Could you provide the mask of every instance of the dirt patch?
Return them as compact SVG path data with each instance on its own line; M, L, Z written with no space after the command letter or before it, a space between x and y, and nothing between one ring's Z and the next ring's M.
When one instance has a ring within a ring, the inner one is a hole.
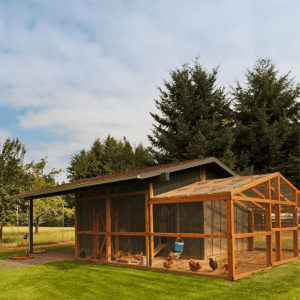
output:
M18 269L22 267L26 267L44 264L59 260L75 260L75 247L71 249L67 249L56 251L48 252L40 254L34 254L34 258L30 259L20 260L17 261L8 259L9 260L0 260L0 271L2 271L14 269Z
M267 268L267 259L265 251L244 251L235 254L235 261L241 261L240 266L236 270L236 275L254 271L260 269ZM228 258L227 254L225 255L214 255L214 259L217 260L218 265L218 269L213 271L209 265L209 257L204 260L194 260L197 261L202 262L202 268L195 273L200 273L218 275L228 275L228 271L226 271L225 267L225 263L228 263ZM185 271L193 273L189 267L189 259L180 259L175 261L171 270ZM163 264L166 258L159 258L154 259L154 268L164 268ZM294 253L287 251L282 251L282 258L287 259L294 258ZM276 253L273 253L273 262L277 261L276 260Z

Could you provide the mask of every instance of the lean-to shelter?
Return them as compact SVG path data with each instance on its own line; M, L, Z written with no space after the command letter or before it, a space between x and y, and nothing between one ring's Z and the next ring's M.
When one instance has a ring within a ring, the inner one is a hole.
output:
M192 274L209 277L235 280L251 274L237 274L234 267L236 254L255 251L254 238L261 236L266 236L266 265L255 269L256 271L287 262L282 256L282 232L288 231L292 232L293 242L292 257L288 261L299 259L299 239L298 226L299 198L300 192L279 173L250 176L240 176L226 166L216 158L212 157L137 170L87 179L54 187L12 196L7 198L23 198L30 201L30 251L33 251L32 211L34 199L55 195L75 193L75 258L110 264L119 264L111 256L121 250L126 256L128 262L121 265L145 268L163 269L161 261L172 252L176 252L175 246L178 237L185 243L178 262L182 267L169 270L175 272L190 273L184 263L191 258L207 262L209 256L226 257L229 272L222 274L210 272L204 268ZM131 263L132 255L142 253L146 258L145 266ZM280 217L285 214L291 216L291 223L284 227ZM276 234L275 259L273 258L272 233ZM275 214L275 221L272 225L272 214ZM86 258L80 257L84 251ZM256 219L255 216L264 216Z

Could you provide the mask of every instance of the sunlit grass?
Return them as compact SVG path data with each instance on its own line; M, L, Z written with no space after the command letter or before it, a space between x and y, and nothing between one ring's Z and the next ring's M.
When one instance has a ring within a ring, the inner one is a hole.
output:
M39 233L35 235L35 230L33 230L33 241L34 245L48 244L71 241L75 241L75 227L39 227ZM2 249L19 246L21 243L24 235L29 232L28 227L4 227L3 232L3 241L0 245L0 249ZM26 245L26 241L24 239L23 245Z

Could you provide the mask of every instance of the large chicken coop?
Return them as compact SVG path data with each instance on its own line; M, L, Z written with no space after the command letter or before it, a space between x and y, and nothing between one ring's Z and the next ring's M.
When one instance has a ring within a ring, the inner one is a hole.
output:
M236 280L275 266L299 259L299 204L300 192L279 173L250 176L240 176L215 158L207 158L98 177L79 181L59 186L55 189L29 193L23 196L33 204L33 199L43 196L73 191L75 195L75 258L79 260L130 267L151 269L231 280ZM191 271L188 262L192 259L202 264L198 271ZM176 258L170 269L163 266L171 252ZM210 258L217 262L218 268L213 270L208 262ZM115 255L122 250L123 260ZM179 244L184 248L178 251ZM140 260L135 256L140 254Z

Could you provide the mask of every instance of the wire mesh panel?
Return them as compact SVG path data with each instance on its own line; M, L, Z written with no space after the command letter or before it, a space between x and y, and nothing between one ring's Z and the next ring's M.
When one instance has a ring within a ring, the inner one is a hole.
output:
M91 259L93 255L93 235L89 234L78 234L77 237L77 246L78 256L81 258L85 258L89 255Z
M93 202L91 201L77 201L77 231L93 231Z

